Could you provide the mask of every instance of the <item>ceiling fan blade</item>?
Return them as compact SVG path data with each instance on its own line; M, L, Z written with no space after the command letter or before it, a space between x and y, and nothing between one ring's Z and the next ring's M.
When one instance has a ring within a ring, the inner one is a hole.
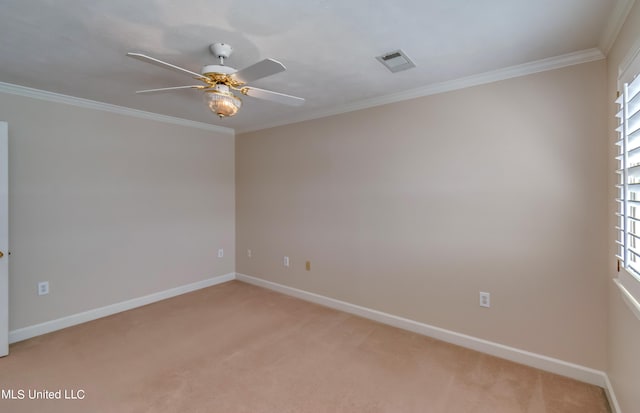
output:
M168 69L187 74L198 79L206 79L203 75L197 73L181 67L160 60L140 53L128 52L126 56L132 57L141 61L151 63L158 66Z
M232 78L246 84L261 78L267 77L286 70L286 67L281 63L273 59L265 59L261 61L236 72L231 75Z
M167 92L184 89L205 89L206 87L202 85L189 85L185 86L182 86L172 87L153 89L136 91L135 93L138 94L145 94L160 93Z
M298 97L281 93L253 87L242 87L242 93L249 96L259 99L267 100L287 105L294 106L301 106L305 101L305 99Z

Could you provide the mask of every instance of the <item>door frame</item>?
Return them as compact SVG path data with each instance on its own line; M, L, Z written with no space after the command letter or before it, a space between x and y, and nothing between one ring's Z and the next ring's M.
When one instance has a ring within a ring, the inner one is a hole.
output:
M9 267L8 210L8 126L7 122L0 121L0 252L2 252L2 257L0 257L0 357L8 355L9 323Z

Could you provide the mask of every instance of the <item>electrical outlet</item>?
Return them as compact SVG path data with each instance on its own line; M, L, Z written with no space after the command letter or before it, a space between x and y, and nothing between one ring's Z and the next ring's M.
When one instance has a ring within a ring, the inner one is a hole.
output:
M288 256L284 256L283 261L284 268L285 267L289 267L290 265L289 258Z
M252 251L251 249L247 249L247 257L250 258L252 257Z
M480 292L479 295L479 305L482 307L490 308L490 293L486 292Z
M222 258L224 255L224 251L221 247L220 249L218 249L217 257L220 258Z
M38 285L38 295L45 295L49 294L49 282L47 281L43 282L39 282Z

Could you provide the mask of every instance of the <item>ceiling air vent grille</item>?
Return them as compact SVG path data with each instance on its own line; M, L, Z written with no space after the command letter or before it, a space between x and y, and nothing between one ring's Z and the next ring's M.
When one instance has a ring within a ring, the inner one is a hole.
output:
M415 65L411 59L401 50L396 50L377 57L375 58L379 61L388 69L393 73L409 69L415 67Z

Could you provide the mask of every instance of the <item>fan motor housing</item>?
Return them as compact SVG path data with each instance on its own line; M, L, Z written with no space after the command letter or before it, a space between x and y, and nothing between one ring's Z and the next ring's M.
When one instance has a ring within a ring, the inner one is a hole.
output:
M218 65L207 65L203 67L202 72L201 70L202 75L213 74L227 74L229 75L235 73L237 70L233 68L228 66Z

